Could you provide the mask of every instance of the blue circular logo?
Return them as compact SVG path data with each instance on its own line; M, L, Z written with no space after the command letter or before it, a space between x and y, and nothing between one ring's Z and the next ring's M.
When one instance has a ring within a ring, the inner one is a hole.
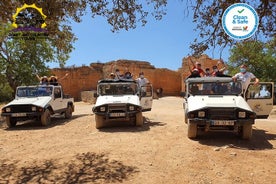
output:
M258 28L259 17L258 16L256 11L250 5L243 3L237 3L228 7L223 14L222 19L222 26L227 35L229 35L231 38L240 40L249 38L250 37L255 33Z

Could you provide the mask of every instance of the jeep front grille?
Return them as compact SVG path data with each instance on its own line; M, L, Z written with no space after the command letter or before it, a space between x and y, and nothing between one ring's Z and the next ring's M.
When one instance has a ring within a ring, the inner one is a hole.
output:
M236 119L236 114L234 109L232 108L221 108L217 109L209 109L208 112L209 118L215 120L231 120Z
M127 106L126 105L118 104L119 105L111 104L113 105L109 105L108 108L108 112L126 112L127 110Z
M18 112L32 112L32 106L30 105L17 105L15 106L10 106L11 110L11 112L15 113Z

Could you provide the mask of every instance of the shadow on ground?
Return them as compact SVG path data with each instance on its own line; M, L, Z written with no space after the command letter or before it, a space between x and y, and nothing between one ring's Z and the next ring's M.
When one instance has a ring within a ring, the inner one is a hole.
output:
M144 118L144 122L143 126L135 126L133 122L108 122L104 128L99 129L99 131L112 133L115 132L136 132L149 131L151 127L161 126L165 126L166 124L167 123L158 122L154 122L149 119L145 117L142 118Z
M19 121L15 127L9 128L7 127L5 123L4 122L1 126L2 129L8 130L6 131L23 130L33 130L44 129L48 129L57 126L61 126L66 124L75 119L82 118L80 117L91 115L89 114L84 114L80 115L73 115L72 118L68 119L65 119L63 115L56 115L51 118L51 123L47 126L42 126L40 122L41 121L35 120Z
M216 146L220 147L221 146L229 145L234 148L240 149L253 150L275 149L273 146L269 141L271 140L275 140L276 138L276 134L271 134L264 130L258 129L253 129L252 139L248 140L244 140L240 137L235 134L231 132L201 132L196 140L200 143L205 145Z
M50 160L46 160L40 164L35 162L28 166L19 167L18 163L5 160L0 160L0 183L15 183L19 184L24 183L56 183L65 184L88 183L107 183L122 182L132 176L139 171L137 167L124 165L122 162L115 160L109 160L105 154L97 154L89 152L76 155L70 162L66 163L59 164L58 161Z

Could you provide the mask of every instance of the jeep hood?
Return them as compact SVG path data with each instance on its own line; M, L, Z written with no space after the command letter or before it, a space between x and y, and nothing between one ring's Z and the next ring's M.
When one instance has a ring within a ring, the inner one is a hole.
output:
M106 104L131 104L140 106L139 97L135 95L126 95L122 96L99 96L97 99L95 106L100 106Z
M41 97L27 98L17 98L12 101L5 106L6 107L12 105L33 105L41 107L45 107L47 103L48 104L51 100L51 97L49 96L45 97Z
M238 108L243 109L248 111L252 111L252 110L243 97L239 96L217 96L213 95L215 96L190 96L188 99L188 107L189 111L199 110L200 109L213 107L217 108L221 107L225 108Z

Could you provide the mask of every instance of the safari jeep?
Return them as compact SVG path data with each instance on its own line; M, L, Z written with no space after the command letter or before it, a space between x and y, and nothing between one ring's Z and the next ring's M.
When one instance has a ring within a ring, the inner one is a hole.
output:
M58 85L39 85L37 86L18 86L16 92L15 99L6 105L2 109L2 113L1 115L6 117L6 123L9 128L16 126L17 122L22 120L37 119L41 121L41 125L45 126L51 123L51 115L56 114L64 114L66 118L71 118L74 110L74 99L67 96L63 94L62 86Z
M137 126L143 126L143 120L142 111L150 111L152 106L153 96L152 85L143 86L140 88L138 88L138 84L134 80L124 79L116 80L106 79L98 82L97 89L97 98L95 106L92 109L95 115L96 127L98 129L104 127L105 122L126 122L124 121L133 122Z
M184 101L185 121L188 125L188 138L196 138L198 130L210 131L215 130L232 131L238 134L244 139L250 139L252 136L252 124L254 124L256 116L267 116L272 108L272 97L266 92L267 97L260 97L260 89L262 85L267 85L268 88L272 83L261 83L257 86L250 84L247 91L244 94L246 98L243 97L242 90L242 86L240 81L233 82L232 78L220 77L205 77L201 78L190 78L186 80L186 91ZM257 106L252 108L249 104ZM254 112L252 109L259 110ZM245 102L247 99L250 103ZM270 91L271 95L274 91Z

